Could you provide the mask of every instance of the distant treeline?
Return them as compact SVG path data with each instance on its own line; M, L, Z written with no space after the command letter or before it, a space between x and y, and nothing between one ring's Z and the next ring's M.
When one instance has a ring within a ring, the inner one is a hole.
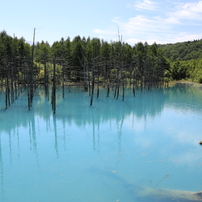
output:
M175 80L185 79L189 79L196 82L202 83L202 38L201 40L197 40L178 43L172 44L159 45L159 46L163 51L167 59L169 60L170 66L169 72L167 72L168 76Z
M86 83L100 82L100 83L121 85L128 83L141 86L142 87L162 84L164 81L164 75L165 69L169 69L169 64L164 55L162 50L158 48L157 43L150 46L146 43L139 43L132 47L128 44L121 41L109 43L98 38L88 38L77 36L72 40L62 38L51 45L47 42L37 42L34 46L27 43L24 38L17 39L19 38L8 36L5 30L0 33L0 75L2 80L6 77L13 78L17 77L20 81L25 83L34 75L33 81L48 82L51 77L50 72L53 71L53 61L55 61L56 67L56 83L73 81L77 82L82 81ZM31 75L30 64L33 63L33 75Z
M64 82L85 82L86 84L93 81L107 84L124 84L126 83L150 87L166 81L184 79L193 79L191 81L202 82L202 40L174 44L158 45L155 43L150 45L140 42L132 46L121 41L121 36L119 41L109 43L98 38L88 38L77 36L72 39L68 38L66 39L62 38L51 45L47 42L43 41L34 44L34 48L23 38L18 39L17 37L8 35L5 31L0 32L0 77L2 81L7 77L18 78L19 82L26 83L30 76L27 76L31 62L33 62L33 73L35 77L33 81L42 83L51 81L51 77L53 73L47 74L53 70L53 65L55 60L56 70L57 84Z

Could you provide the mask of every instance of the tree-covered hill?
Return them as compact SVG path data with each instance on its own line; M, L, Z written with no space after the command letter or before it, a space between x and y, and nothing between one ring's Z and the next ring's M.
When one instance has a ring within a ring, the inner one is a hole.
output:
M188 79L192 81L202 83L202 38L201 40L197 40L178 43L172 44L159 45L159 47L164 53L166 57L169 61L170 65L169 71L167 72L170 77L175 80L186 79Z
M159 45L159 46L164 52L167 58L168 58L172 61L184 61L194 59L196 60L202 58L202 38L201 40L197 40L184 42L172 44Z

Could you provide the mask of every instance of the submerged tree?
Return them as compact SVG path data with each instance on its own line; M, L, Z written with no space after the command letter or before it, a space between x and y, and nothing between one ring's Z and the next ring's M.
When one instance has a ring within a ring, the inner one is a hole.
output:
M113 90L114 99L121 97L124 101L125 89L127 85L132 87L134 96L135 96L135 88L140 87L142 91L145 87L149 89L163 85L164 79L164 74L169 75L168 73L170 70L168 61L156 43L152 45L144 44L140 42L133 46L123 42L120 36L117 42L107 42L98 38L88 38L77 36L72 40L68 37L66 40L62 37L60 41L56 41L51 45L47 42L38 42L30 46L23 37L19 39L7 35L6 31L0 32L0 72L1 84L6 86L6 94L5 99L7 108L21 90L26 88L28 92L28 108L30 109L33 98L36 85L44 85L46 97L49 97L49 85L52 85L52 95L51 99L54 111L55 109L55 97L56 85L62 85L64 98L64 89L65 85L74 82L84 85L84 90L88 91L91 99L90 104L92 106L94 93L97 89L97 98L99 98L100 87L107 87L107 98ZM171 68L172 76L174 74L175 65ZM53 58L55 58L53 63Z

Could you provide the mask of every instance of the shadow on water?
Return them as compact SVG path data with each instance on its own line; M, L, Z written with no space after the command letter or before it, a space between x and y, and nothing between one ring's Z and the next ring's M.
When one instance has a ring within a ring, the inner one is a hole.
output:
M86 125L92 125L93 143L94 150L99 147L99 126L103 123L111 123L112 121L116 121L118 130L119 148L119 153L121 153L121 146L122 126L125 118L131 115L134 117L140 118L149 116L154 117L158 114L160 114L163 109L165 104L169 97L167 93L164 89L157 89L150 92L146 90L144 92L136 91L136 97L133 97L131 89L127 89L124 102L120 100L113 99L113 93L109 99L106 95L106 89L101 90L99 99L95 100L93 106L89 107L89 95L80 88L76 87L66 87L66 95L64 99L62 97L62 89L58 89L57 94L57 112L54 116L51 109L50 100L45 95L44 88L38 88L35 93L33 105L30 111L27 110L27 95L25 91L7 110L1 109L0 118L0 133L6 132L8 135L22 127L29 129L30 145L37 157L37 135L35 129L35 124L38 119L42 119L45 123L47 132L52 125L54 126L55 144L55 150L58 157L58 144L57 138L58 128L57 123L62 121L64 134L63 138L65 139L65 132L70 125L74 124L81 128L85 128ZM1 99L1 106L3 106L3 99ZM3 98L3 93L1 93L1 98ZM96 128L98 132L95 132ZM19 136L18 137L18 143L19 141Z
M52 125L54 126L55 142L55 150L58 157L58 148L57 137L58 129L57 122L63 122L63 132L64 134L63 139L65 139L65 132L70 125L74 124L80 128L84 128L88 125L92 125L93 142L94 148L99 147L99 126L104 123L110 123L115 120L119 129L118 135L120 147L119 145L120 154L121 148L122 125L126 117L131 116L138 119L150 117L154 117L160 115L165 106L171 106L177 109L188 110L194 110L200 112L202 108L202 90L199 88L194 88L188 85L179 84L173 87L162 89L155 89L150 92L146 90L141 93L138 89L136 92L136 97L133 97L131 89L127 89L125 95L125 101L113 99L113 92L110 98L106 97L106 89L101 89L99 99L95 100L92 107L89 106L89 95L80 88L76 87L66 87L66 95L64 99L62 97L62 89L59 88L57 92L57 112L54 116L51 109L50 99L45 96L44 88L38 88L35 93L33 107L29 112L27 109L27 95L25 91L7 110L3 110L4 100L4 93L0 92L0 105L1 109L0 116L0 134L5 131L8 135L22 127L29 127L30 145L32 145L36 154L37 146L37 135L35 129L35 124L36 120L41 119L45 122L47 132ZM10 153L12 153L12 149L10 146ZM94 133L97 128L98 133ZM18 133L18 143L20 135Z
M114 99L112 94L110 99L106 97L106 91L104 88L100 93L100 98L94 101L94 105L90 108L89 103L90 96L79 88L67 87L66 91L66 95L64 99L62 97L62 92L58 88L57 101L57 112L55 116L53 116L50 103L50 99L46 98L44 90L40 88L35 92L34 103L31 111L28 111L26 106L27 100L26 93L22 95L6 110L1 108L0 119L0 133L5 132L9 134L17 128L24 127L31 127L32 133L30 141L33 139L34 148L36 147L37 143L33 124L35 124L36 117L44 120L48 131L53 122L55 133L55 148L57 151L57 122L59 121L63 123L64 128L69 125L75 124L79 127L85 128L85 126L91 124L93 127L93 143L95 149L95 144L99 145L99 137L97 137L97 143L96 143L95 128L99 129L99 125L104 122L109 123L113 120L116 120L119 131L119 138L121 143L121 129L125 118L129 116L140 118L154 117L162 112L165 106L165 105L184 110L192 110L201 111L202 107L202 93L201 89L182 85L177 85L173 87L162 89L156 89L151 92L147 91L141 92L137 90L136 97L133 97L131 90L127 89L126 94L126 98L124 102ZM3 93L0 93L0 97L3 98ZM1 100L1 106L3 106L2 99Z
M132 114L138 117L152 116L154 117L164 109L165 104L181 108L201 110L202 106L201 100L202 98L202 93L201 89L188 86L181 84L179 84L173 87L162 89L156 89L151 92L147 91L141 92L137 90L136 97L133 97L131 90L129 88L126 93L126 98L124 102L111 98L107 98L105 89L101 91L99 99L95 100L94 104L91 108L89 105L89 100L90 98L87 93L78 88L70 87L66 89L66 96L63 100L60 90L58 90L57 101L57 109L56 120L60 120L70 124L73 122L80 126L84 126L87 124L92 123L96 125L100 122L114 120L121 121L127 116ZM26 93L20 97L6 110L4 110L3 93L0 94L1 101L0 110L1 110L0 117L1 125L0 130L11 130L16 127L24 126L28 126L28 119L25 117L34 116L39 116L49 122L52 116L53 116L51 108L50 101L45 97L45 93L43 89L39 88L35 94L33 108L28 113L26 104L27 102ZM8 112L12 113L12 118L7 117Z
M166 102L168 104L180 109L184 109L197 110L201 111L202 109L202 101L201 103L202 95L202 88L200 87L195 87L189 84L184 84L179 83L174 86L167 89L167 93L169 98Z
M105 121L106 122L112 120L122 121L126 116L133 114L138 117L149 116L154 116L162 111L166 102L168 95L165 90L161 89L157 89L151 92L148 91L142 92L137 91L136 96L134 98L130 89L127 90L126 95L127 96L124 102L112 98L107 98L105 89L101 91L99 99L95 100L94 104L91 108L89 105L89 100L90 98L87 93L80 90L81 89L74 88L70 90L68 89L66 90L67 94L65 98L63 99L60 91L58 89L57 102L57 109L56 120L61 120L66 122L70 124L73 122L80 126L84 126L87 124L92 123L96 125L101 122ZM5 131L11 130L16 127L24 126L28 126L28 120L26 117L34 116L38 116L49 122L53 115L51 109L50 102L46 98L43 89L38 89L34 98L34 102L31 111L27 111L27 107L26 105L27 99L25 94L18 98L7 110L1 109L1 113L0 117L1 123L1 131L7 130ZM7 113L12 113L12 118L7 117ZM0 104L3 106L3 103Z

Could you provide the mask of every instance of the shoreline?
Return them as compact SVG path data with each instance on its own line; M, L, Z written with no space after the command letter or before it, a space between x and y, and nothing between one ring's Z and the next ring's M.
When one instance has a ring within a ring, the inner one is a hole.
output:
M173 81L169 82L169 86L172 86L180 84L190 86L198 87L202 87L202 84L195 82L190 81L186 80L188 81L184 80L180 80L178 81Z

